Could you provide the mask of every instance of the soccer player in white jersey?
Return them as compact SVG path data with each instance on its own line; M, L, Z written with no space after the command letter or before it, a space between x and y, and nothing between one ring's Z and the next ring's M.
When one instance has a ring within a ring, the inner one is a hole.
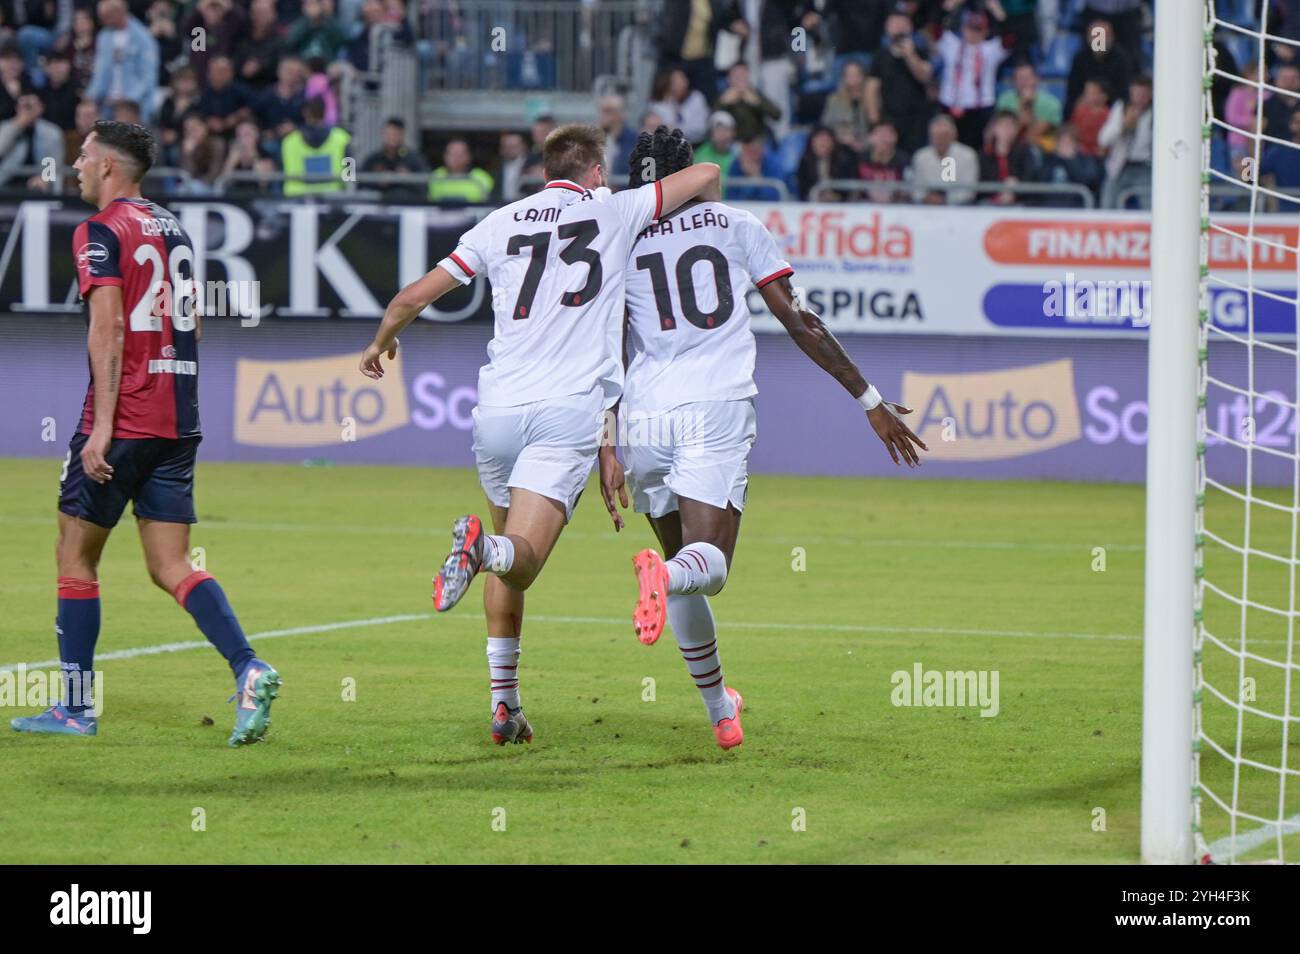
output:
M725 684L708 597L721 591L731 563L747 492L747 458L756 433L753 372L756 348L745 297L751 282L800 348L857 399L895 463L920 464L914 445L927 449L898 416L911 410L884 402L816 315L796 305L789 280L792 270L769 233L750 212L715 201L693 201L643 229L627 264L627 370L619 422L635 512L646 513L667 559L651 548L633 558L639 591L633 622L639 640L653 644L668 621L702 697L719 745L726 750L743 743L741 695ZM679 131L661 127L652 135L643 132L630 158L632 181L672 174L692 163L692 148ZM623 525L614 500L628 506L622 471L612 444L601 447L602 494L617 530Z
M470 513L455 521L451 551L434 580L435 609L449 611L464 595L480 569L490 574L484 589L492 706L491 734L495 743L532 741L533 731L521 708L517 670L525 591L536 579L569 518L597 458L605 411L621 397L624 267L635 235L659 216L696 197L718 197L719 168L706 163L615 194L606 187L605 132L591 126L569 125L553 131L542 147L546 186L537 193L492 211L461 238L454 252L391 300L376 336L361 358L361 372L375 379L383 375L381 356L396 357L397 334L435 299L485 273L493 288L494 336L488 347L489 363L480 369L473 445L480 479L488 502L495 534L484 534L480 518Z

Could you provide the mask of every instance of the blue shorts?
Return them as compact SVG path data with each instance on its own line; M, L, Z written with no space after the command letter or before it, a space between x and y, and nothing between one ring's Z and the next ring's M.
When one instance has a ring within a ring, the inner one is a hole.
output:
M87 478L82 467L81 452L89 436L78 432L71 440L60 483L59 511L106 528L113 528L122 516L128 501L134 502L135 517L174 523L194 524L196 520L193 499L193 477L199 436L176 439L160 438L112 439L106 459L114 471L111 481L101 484Z

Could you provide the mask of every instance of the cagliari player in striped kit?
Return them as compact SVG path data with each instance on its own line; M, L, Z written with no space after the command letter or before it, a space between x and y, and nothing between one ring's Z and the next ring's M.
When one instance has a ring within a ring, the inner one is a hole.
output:
M280 674L254 654L219 583L190 564L189 527L194 521L193 472L200 435L197 380L199 327L190 240L172 213L141 197L140 182L152 163L156 148L150 132L140 125L99 121L85 140L75 164L82 197L100 210L75 229L74 250L80 293L89 308L88 348L91 380L61 476L59 507L57 636L64 679L64 699L39 715L11 720L15 731L96 736L99 719L93 700L93 663L101 616L97 570L102 550L128 502L132 503L150 577L182 606L227 661L235 678L237 710L231 745L260 741L268 729L271 703L278 693Z

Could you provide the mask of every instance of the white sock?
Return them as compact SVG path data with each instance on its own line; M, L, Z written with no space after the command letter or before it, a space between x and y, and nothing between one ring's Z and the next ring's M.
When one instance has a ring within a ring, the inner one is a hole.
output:
M517 666L520 653L520 637L488 637L486 651L489 664L491 687L491 705L494 712L499 703L504 702L510 710L521 708Z
M506 535L484 535L484 559L482 569L487 572L499 575L507 572L513 567L514 553L514 542Z
M674 557L666 562L669 578L669 593L686 595L701 593L706 596L716 595L722 588L727 578L727 566L724 554L715 545L705 542L696 542L683 547Z
M687 595L676 594L668 598L667 615L683 657L701 695L712 723L735 716L734 704L726 693L720 657L718 653L714 620L707 598L701 594Z

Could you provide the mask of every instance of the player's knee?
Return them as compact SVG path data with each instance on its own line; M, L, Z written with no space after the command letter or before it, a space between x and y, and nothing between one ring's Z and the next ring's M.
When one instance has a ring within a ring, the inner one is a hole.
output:
M698 592L706 596L713 596L720 592L725 584L728 574L728 561L724 552L716 544L706 541L696 541L682 548L678 555L690 553L687 559L702 572L704 580Z

